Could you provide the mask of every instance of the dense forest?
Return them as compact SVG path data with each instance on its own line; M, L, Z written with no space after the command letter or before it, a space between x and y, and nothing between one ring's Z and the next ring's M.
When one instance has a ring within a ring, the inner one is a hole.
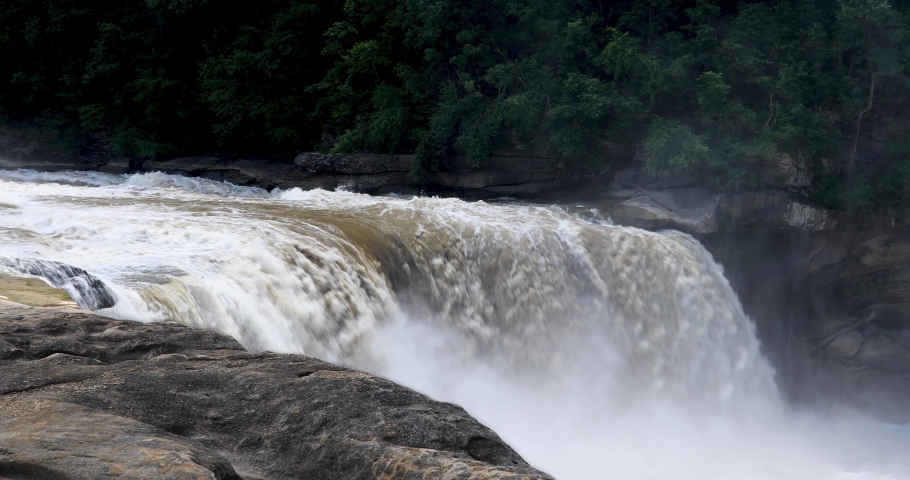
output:
M727 190L755 186L755 166L785 153L814 165L813 200L830 207L910 209L910 132L906 112L910 99L910 1L906 0L356 0L339 1L269 0L227 5L205 0L4 0L0 15L0 120L58 133L70 149L86 148L93 138L108 137L117 156L153 157L219 151L282 156L309 149L414 153L420 161L417 175L431 175L441 156L462 153L479 166L491 152L506 149L604 172L622 151L646 160L648 168L660 176L689 171L704 185ZM871 125L882 125L872 147Z

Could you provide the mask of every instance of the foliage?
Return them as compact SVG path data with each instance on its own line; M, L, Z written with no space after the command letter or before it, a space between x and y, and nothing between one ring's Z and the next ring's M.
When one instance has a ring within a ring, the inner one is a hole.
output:
M99 133L114 134L117 151L134 156L157 156L222 149L270 155L309 149L415 153L419 161L415 174L431 176L443 155L464 154L477 166L498 149L546 155L557 161L598 170L615 168L613 151L637 151L659 176L691 171L703 184L729 189L757 185L759 166L785 154L811 162L817 172L813 198L824 205L845 209L906 208L910 205L910 158L894 149L881 152L863 142L873 119L904 110L910 79L907 0L405 0L265 0L228 9L205 0L141 0L82 2L71 0L7 0L0 12L0 46L7 57L0 65L0 115L12 120L28 120L67 132L77 148Z

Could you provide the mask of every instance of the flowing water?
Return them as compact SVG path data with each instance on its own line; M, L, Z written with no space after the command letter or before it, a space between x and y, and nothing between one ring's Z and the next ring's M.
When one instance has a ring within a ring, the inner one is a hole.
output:
M910 479L910 459L903 454L910 437L906 427L877 423L854 414L795 412L782 403L752 325L719 266L695 239L677 232L656 233L614 225L594 215L583 218L553 206L417 197L374 197L340 191L272 191L155 173L120 176L85 172L40 173L22 170L0 172L0 273L39 276L70 292L77 302L104 315L146 321L172 320L229 334L251 349L303 353L377 373L442 400L456 402L496 431L534 465L561 479Z

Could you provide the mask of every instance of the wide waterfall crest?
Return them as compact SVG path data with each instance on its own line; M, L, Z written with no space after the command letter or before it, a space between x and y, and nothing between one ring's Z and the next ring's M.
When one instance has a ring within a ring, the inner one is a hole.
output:
M127 293L120 297L149 320L169 318L189 325L212 328L234 336L249 348L306 353L341 362L369 356L369 340L375 329L399 315L402 308L431 322L459 329L470 339L476 355L503 358L514 369L547 370L566 360L568 342L581 335L599 339L586 348L619 348L631 376L648 388L725 404L755 397L776 398L772 371L760 353L753 328L719 266L694 238L675 232L658 233L584 221L557 207L461 201L456 199L375 197L345 192L291 190L268 193L260 189L155 173L126 176L74 173L39 174L21 171L4 174L5 201L19 202L0 226L53 238L55 249L29 250L30 239L23 237L21 250L8 245L9 252L84 266ZM54 218L34 225L28 209L40 207ZM67 211L59 207L76 203L81 208Z

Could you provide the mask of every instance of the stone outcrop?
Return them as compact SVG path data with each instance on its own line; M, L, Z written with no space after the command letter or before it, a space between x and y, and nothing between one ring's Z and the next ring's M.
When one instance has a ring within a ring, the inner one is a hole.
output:
M722 196L702 189L686 188L688 189L658 190L648 191L641 189L635 196L618 204L612 209L611 216L622 224L651 229L674 229L694 233L711 233L719 230L722 216L721 202Z
M121 478L128 479L300 479L551 479L532 468L494 433L455 405L439 402L383 379L300 355L245 352L235 340L209 331L167 323L146 324L108 319L76 310L42 309L6 304L0 312L0 478L85 479Z
M548 159L515 157L488 157L480 168L473 167L465 156L457 156L446 159L441 163L439 170L424 178L413 176L414 158L409 155L357 154L327 154L308 152L297 156L293 163L267 159L224 155L217 155L146 161L141 164L142 170L182 174L265 188L341 189L365 193L382 193L425 190L450 192L482 197L510 195L519 196L536 195L565 189L569 185L584 184L592 174L552 164Z
M77 304L66 291L49 285L43 280L39 278L15 276L0 273L0 299L25 305L45 307L77 307Z
M326 154L315 152L307 152L298 155L293 162L301 169L313 173L326 173L356 175L365 175L396 172L401 173L408 173L412 171L415 165L413 155L352 154L354 155Z
M836 230L844 216L840 213L813 206L796 200L784 192L773 190L765 190L727 194L699 188L685 188L661 190L646 190L640 188L636 191L629 191L633 196L612 208L611 215L618 223L652 229L674 229L696 234L706 234L754 229L790 230L808 233Z
M755 320L764 351L778 370L778 378L783 390L795 399L811 401L840 399L884 410L902 420L910 420L910 217L892 212L849 214L812 206L780 190L725 193L693 188L654 190L639 187L612 191L621 199L601 210L616 223L650 229L676 229L695 235L717 258L741 299L746 312ZM870 325L842 334L819 350L822 340L872 314L876 315Z
M65 150L53 136L40 134L0 124L0 168L29 168L44 171L75 170L96 170L103 167L114 159L101 155L72 155Z
M145 171L154 171L198 177L219 181L224 181L240 185L261 187L266 189L299 187L304 188L317 188L326 186L326 179L318 179L312 174L301 170L291 163L268 159L226 155L210 155L160 160L148 160L141 163L141 169Z

